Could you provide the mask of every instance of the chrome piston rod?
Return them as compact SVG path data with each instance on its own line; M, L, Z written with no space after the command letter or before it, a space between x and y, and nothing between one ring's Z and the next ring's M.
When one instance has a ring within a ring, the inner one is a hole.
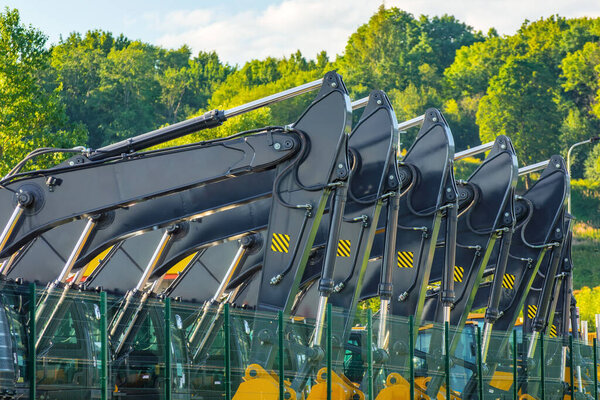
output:
M233 108L223 111L226 118L234 117L254 110L301 95L320 88L323 82L323 78L292 88L283 91Z
M240 245L236 254L217 290L211 299L211 300L205 302L200 316L196 321L194 329L189 338L188 342L192 343L198 334L209 311L211 305L218 302L220 303L225 291L236 271L247 250L247 246ZM213 322L208 330L212 329Z
M519 169L519 176L522 176L545 169L548 165L550 160L544 160L546 161L538 162L538 163L523 167Z
M97 223L95 219L89 218L85 227L62 270L57 279L49 285L45 295L40 304L36 312L35 319L39 320L42 316L45 310L45 306L50 300L56 287L62 284L65 284L74 265L86 244ZM36 343L36 347L39 346L47 329L62 305L71 286L67 284L63 288L60 298L54 306L49 317L40 330Z
M111 324L110 335L113 336L115 335L123 317L130 306L135 293L143 289L154 269L158 263L171 237L172 233L169 229L166 229L161 239L145 269L143 274L136 286L134 290L129 291L126 296L125 303L119 310L115 318ZM141 307L147 298L148 293L145 292L140 301L139 307ZM129 321L129 326L127 331L130 331L134 321ZM123 342L121 339L118 346L119 351ZM128 335L126 331L125 336Z
M186 120L112 144L103 147L90 154L89 158L93 160L101 160L109 157L140 150L202 130L217 127L229 118L243 114L314 90L320 88L323 82L323 78L313 81L236 107L226 110L213 110L208 112L203 115Z
M9 220L5 226L0 236L0 251L3 250L9 238L20 219L25 209L24 207L19 204L15 207ZM2 274L7 274L3 269Z

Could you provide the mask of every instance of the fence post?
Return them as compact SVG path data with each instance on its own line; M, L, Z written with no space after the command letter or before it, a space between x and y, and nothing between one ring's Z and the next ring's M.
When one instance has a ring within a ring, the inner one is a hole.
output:
M224 359L225 367L225 400L231 400L231 359L230 336L230 310L229 303L226 303L224 307L224 331L225 361Z
M369 308L367 311L367 355L368 371L367 369L368 377L368 400L374 400L373 395L373 359L372 336L372 310Z
M37 301L36 284L32 282L29 286L29 300L30 304L29 309L29 375L30 382L29 387L29 398L32 400L36 400L36 366L37 359L36 354L36 338L37 334L36 319L36 305Z
M594 373L594 400L598 400L598 379L597 358L597 338L593 338L593 351L594 369L593 367Z
M100 358L101 365L100 377L101 381L101 400L107 400L108 396L107 390L108 388L107 380L108 362L107 333L107 322L106 318L107 310L107 301L106 292L102 291L100 294L100 321L101 359Z
M541 400L545 400L545 367L544 336L543 332L541 332L540 335L540 363L541 385Z
M445 373L446 395L446 399L451 399L450 376L450 356L449 351L450 353L449 344L449 325L448 321L444 321L444 346L445 368Z
M574 380L574 363L573 342L573 336L569 334L569 363L570 371L569 371L571 387L572 394L571 398L575 397L576 386Z
M580 325L581 323L581 336L585 345L588 345L588 321L586 320L581 320Z
M284 378L285 371L284 366L284 352L283 348L284 344L283 317L283 312L280 310L278 313L278 352L279 374L279 399L285 399Z
M332 382L332 337L331 308L331 304L327 304L327 315L326 320L327 326L326 349L326 356L327 378L327 400L331 400Z
M171 313L171 300L168 296L165 300L164 310L165 328L165 400L171 400L172 379L171 356Z
M409 374L410 396L410 400L415 400L415 392L414 371L414 352L415 348L414 337L414 318L412 314L409 317Z
M477 365L478 383L479 395L479 399L483 400L483 376L482 359L482 355L481 332L481 328L477 325L477 333L476 331L477 337Z
M513 370L513 400L518 400L518 376L517 353L517 331L513 329L512 336L512 340Z

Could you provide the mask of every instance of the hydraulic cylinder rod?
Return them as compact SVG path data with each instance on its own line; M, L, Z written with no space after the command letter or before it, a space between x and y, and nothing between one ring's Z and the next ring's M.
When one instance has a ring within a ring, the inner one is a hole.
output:
M72 269L80 254L88 240L95 227L97 222L94 218L89 218L87 223L75 246L57 279L60 283L65 283Z
M248 250L249 246L240 245L237 252L217 290L211 300L205 302L200 316L196 322L194 329L189 338L189 342L193 343L201 328L204 320L209 311L211 305L220 302L227 288L245 255Z
M491 292L489 298L489 303L486 310L481 349L482 353L482 361L486 363L493 325L500 316L499 308L502 283L502 279L494 279ZM504 234L501 239L498 260L495 274L502 277L505 275L509 254L510 247L512 240L512 234Z
M201 130L213 128L219 126L229 118L241 115L248 112L312 91L321 87L323 79L319 79L314 81L232 108L227 110L212 110L200 116L183 121L149 132L103 147L89 155L89 159L96 161L121 154L134 152L146 148L178 138Z
M87 223L62 270L58 278L49 285L45 295L45 299L49 299L52 295L57 286L65 284L75 262L88 240L96 225L96 220L93 218L89 218ZM40 305L36 311L36 319L39 319L43 315L47 301L41 301ZM68 290L68 285L63 289L63 294L59 303L63 303L64 296ZM56 313L54 310L52 314Z
M456 247L448 244L452 242L452 237L456 242L457 226L457 204L449 204L450 207L447 209L446 222L445 249L445 266L442 285L441 299L443 306L443 316L444 322L450 323L450 312L455 299L454 288L454 277L455 269Z
M528 174L542 170L548 165L550 160L544 160L546 161L538 162L538 163L523 167L519 169L519 176L523 176Z
M142 290L160 259L172 235L172 233L168 228L164 233L159 244L156 248L154 253L143 274L135 288L136 292Z
M24 211L24 207L19 203L15 208L8 222L0 235L0 251L3 249L11 234L18 222L20 218Z
M419 126L423 122L425 115L421 115L416 117L398 124L398 129L400 130L407 129L412 127ZM366 106L370 97L366 97L355 101L351 103L352 110L360 109Z
M347 192L347 187L345 183L340 183L335 192L332 214L332 222L329 231L328 243L321 278L319 282L319 301L312 346L320 346L323 332L325 312L329 296L334 291L334 283L333 279L334 267L337 249L337 238L339 237L343 215L345 208Z
M164 251L168 244L173 233L172 229L166 229L152 257L148 263L141 278L139 280L135 288L127 293L124 306L120 308L112 323L110 334L111 336L115 336L122 319L133 300L135 294L143 289L149 278L162 256ZM147 296L147 292L145 292L140 301L140 305L143 305ZM118 348L120 351L121 341ZM130 322L125 322L128 323L133 324Z
M455 153L454 160L460 160L464 158L470 157L475 155L480 154L491 149L493 146L495 142L491 142L485 143L474 147L469 149L464 150L460 152Z
M377 346L381 349L386 349L386 338L388 333L387 328L387 319L389 311L389 305L393 291L392 280L393 269L395 265L396 255L396 235L397 231L394 229L388 229L385 234L385 249L382 264L381 280L378 288L379 296L381 300L380 315L380 323L377 340ZM387 214L387 221L386 225L390 226L390 222L398 221L399 213L399 196L397 195L390 198Z
M36 347L39 346L50 324L54 319L65 300L70 288L70 285L66 283L75 262L83 249L95 227L97 223L97 219L93 218L89 218L85 227L62 270L61 273L56 280L49 285L46 294L39 307L35 315L36 320L40 320L45 310L45 307L48 302L51 302L51 298L55 289L60 285L64 285L59 299L53 307L49 317L43 324L36 342Z

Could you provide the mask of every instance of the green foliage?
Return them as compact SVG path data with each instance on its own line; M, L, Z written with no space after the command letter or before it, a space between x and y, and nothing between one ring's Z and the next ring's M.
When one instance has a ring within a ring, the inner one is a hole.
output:
M596 145L593 149L585 163L585 174L586 178L595 182L600 182L600 145Z
M420 115L429 107L440 108L451 126L457 151L493 140L500 134L508 135L516 146L521 166L542 160L553 154L565 154L570 144L600 133L600 19L551 17L532 22L526 21L514 35L500 37L492 28L485 36L451 16L415 16L399 9L382 7L349 37L343 54L331 60L324 51L313 60L306 59L299 51L287 57L252 60L240 67L232 67L222 62L215 52L193 55L187 45L177 49L167 49L98 30L72 34L46 50L46 37L34 28L22 26L17 11L6 9L0 16L0 137L4 153L0 163L0 173L4 173L29 151L40 146L71 146L84 143L94 148L197 115L211 109L227 109L322 77L327 70L336 69L342 74L353 99L361 98L374 89L385 90L392 101L399 122ZM600 281L595 268L600 234L600 146L581 146L573 155L572 176L587 180L574 180L571 188L575 218L589 228L575 230L574 256L576 285ZM220 137L267 125L282 125L294 122L315 95L310 93L232 119L219 128L190 135L159 146L178 145ZM478 159L458 161L455 169L457 178L466 179L478 165ZM414 128L401 136L403 149L410 147L417 132ZM58 159L40 159L34 167L45 167ZM379 305L372 301L362 306L377 309Z
M586 223L595 228L600 228L600 181L582 180L571 180L571 190L572 212L577 220Z
M455 61L445 70L444 74L448 82L449 87L454 95L467 96L481 96L485 93L491 78L498 73L499 69L503 65L503 61L510 52L510 46L507 39L496 37L492 37L482 42L477 42L470 46L461 48L456 53Z
M230 67L221 63L215 53L202 53L191 59L191 51L185 46L175 50L167 50L137 41L133 42L122 36L115 39L110 32L88 31L84 36L74 33L52 48L52 65L54 72L53 79L62 86L61 95L67 105L67 113L72 120L86 124L89 132L89 145L94 148L128 137L154 129L163 124L178 122L206 105L213 90L231 71Z
M377 13L371 17L368 23L359 27L357 31L351 35L346 46L344 55L336 60L335 64L347 83L353 97L366 96L370 90L375 88L388 91L394 89L403 91L410 85L417 87L424 86L438 88L442 85L441 73L453 62L456 49L482 39L481 35L473 32L472 28L447 15L431 18L423 16L418 20L411 14L396 8L387 9L380 7Z
M592 332L596 329L595 324L595 315L600 309L600 287L591 288L586 285L574 293L579 309L581 320L588 320L588 332Z
M482 143L494 140L497 135L508 135L518 151L519 159L528 164L550 157L556 150L556 142L549 139L543 132L557 132L560 126L560 119L554 99L556 95L548 84L553 78L551 69L547 65L529 57L519 58L515 57L509 59L506 63L491 80L486 95L480 101L477 116L477 122L480 127L480 135Z
M454 174L456 179L467 180L479 166L482 161L473 157L469 157L455 162L454 167Z
M18 11L6 8L0 15L0 139L3 153L0 162L0 174L4 174L30 151L40 147L71 147L77 144L83 144L85 140L84 130L79 127L74 128L69 122L64 110L64 106L55 88L45 86L42 79L49 69L49 55L45 48L46 38L41 32L31 27L26 27L21 23ZM45 157L30 165L39 168L48 166L53 158ZM57 156L55 161L61 158Z

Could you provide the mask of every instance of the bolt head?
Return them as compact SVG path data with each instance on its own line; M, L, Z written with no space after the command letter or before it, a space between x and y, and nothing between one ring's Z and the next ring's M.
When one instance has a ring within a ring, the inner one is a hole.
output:
M71 166L75 165L76 164L72 161L70 161L69 164Z
M432 120L433 122L437 122L438 120L438 118L437 117L433 117Z
M281 146L281 144L277 142L273 144L275 145L273 146L275 150L280 150Z
M337 83L336 82L332 82L331 85L331 87L336 88L337 87Z
M377 100L377 104L380 105L382 104L382 101L381 100Z
M506 145L505 144L501 144L500 148L504 150L505 148L506 150Z
M506 217L508 217L510 215L509 212L505 212L504 215Z
M338 168L340 169L344 168L344 166L341 162L339 165L338 163Z
M556 163L558 164L555 164L556 169L557 168L560 168L560 164Z

